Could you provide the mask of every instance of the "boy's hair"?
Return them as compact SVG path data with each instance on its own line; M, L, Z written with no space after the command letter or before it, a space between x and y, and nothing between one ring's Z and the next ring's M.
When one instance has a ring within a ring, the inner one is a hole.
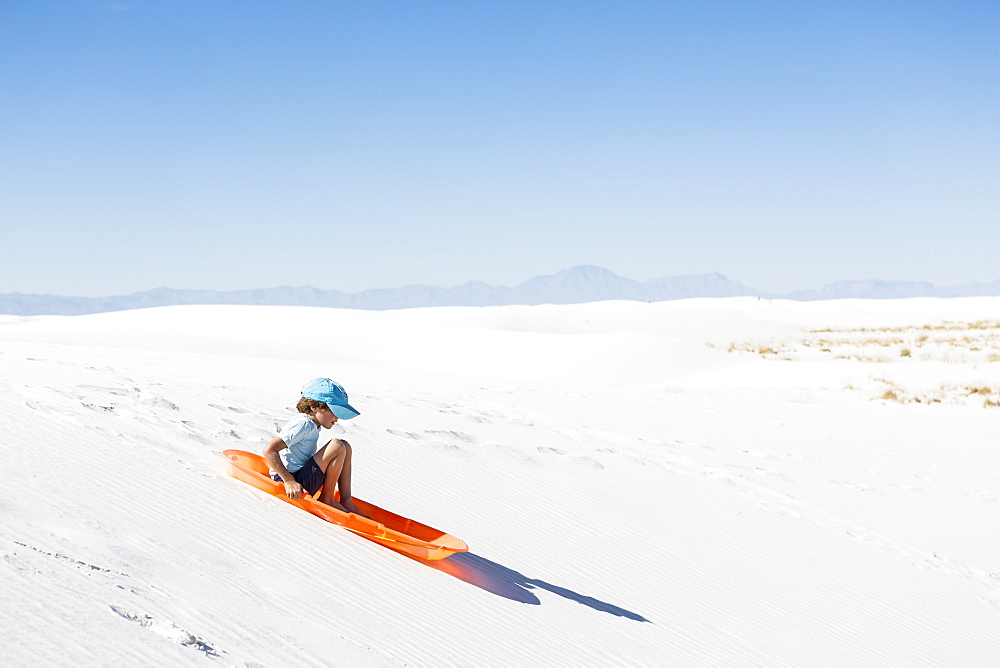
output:
M299 399L299 400L296 406L297 412L305 414L311 414L316 409L325 410L329 410L328 406L326 403L303 397Z

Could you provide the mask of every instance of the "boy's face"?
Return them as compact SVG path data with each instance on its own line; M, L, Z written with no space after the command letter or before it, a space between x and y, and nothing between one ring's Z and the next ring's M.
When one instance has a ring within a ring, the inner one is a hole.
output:
M319 408L313 410L313 419L318 425L325 429L329 429L337 422L338 418L329 408L325 409L317 409Z

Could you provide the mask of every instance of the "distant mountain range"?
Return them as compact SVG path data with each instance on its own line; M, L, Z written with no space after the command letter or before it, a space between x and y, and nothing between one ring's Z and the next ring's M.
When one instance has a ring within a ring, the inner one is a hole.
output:
M433 306L480 306L517 304L534 305L547 303L564 304L616 299L647 301L661 301L700 297L752 296L804 300L853 298L876 299L923 297L1000 296L1000 282L974 283L951 287L937 287L930 283L874 280L837 282L815 290L802 290L784 294L769 293L746 286L717 273L681 276L667 276L640 282L623 277L598 266L577 266L552 275L538 276L512 288L493 286L480 282L469 282L451 288L417 285L350 293L306 287L281 287L240 291L180 290L164 287L123 296L92 298L14 293L0 294L0 314L21 315L73 315L183 304L291 305L381 310Z

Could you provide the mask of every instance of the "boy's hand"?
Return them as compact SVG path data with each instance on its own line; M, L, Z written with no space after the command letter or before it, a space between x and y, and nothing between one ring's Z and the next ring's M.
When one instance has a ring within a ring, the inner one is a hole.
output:
M298 482L293 480L294 481L284 481L284 485L286 494L290 499L299 499L303 494L303 488Z

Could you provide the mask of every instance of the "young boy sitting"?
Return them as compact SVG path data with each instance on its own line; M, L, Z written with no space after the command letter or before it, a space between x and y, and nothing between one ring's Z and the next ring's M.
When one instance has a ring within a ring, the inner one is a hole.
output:
M322 488L318 501L345 512L361 514L351 497L351 446L346 440L332 439L319 448L318 441L321 427L329 429L340 419L351 419L360 413L348 404L348 395L341 386L329 378L315 378L303 387L297 409L300 414L286 423L279 433L263 450L263 455L274 474L274 480L283 482L287 496L295 500L307 493L314 496ZM341 500L335 501L334 492L339 487Z

